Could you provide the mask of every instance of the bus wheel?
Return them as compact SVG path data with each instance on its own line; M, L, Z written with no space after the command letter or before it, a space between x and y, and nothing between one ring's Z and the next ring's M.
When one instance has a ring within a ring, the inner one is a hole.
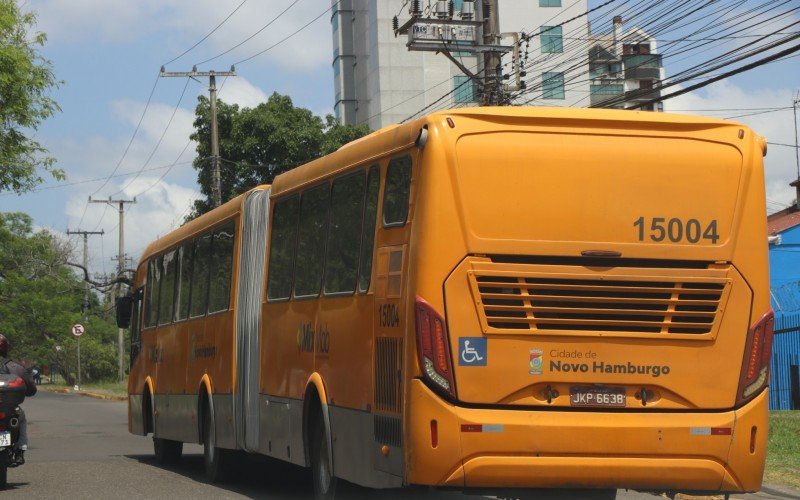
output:
M6 489L7 485L7 466L5 463L1 463L3 464L0 464L0 490ZM5 460L5 457L0 457L0 460Z
M157 462L163 465L174 464L180 459L182 454L183 442L153 437L154 454Z
M215 483L225 482L228 479L231 459L229 450L221 449L216 446L215 423L212 415L208 407L206 407L203 414L203 458L205 473L210 482Z
M312 433L311 453L310 454L314 493L315 498L321 500L333 499L335 495L337 480L333 475L329 461L330 451L328 439L324 428L322 414L315 419L313 426Z

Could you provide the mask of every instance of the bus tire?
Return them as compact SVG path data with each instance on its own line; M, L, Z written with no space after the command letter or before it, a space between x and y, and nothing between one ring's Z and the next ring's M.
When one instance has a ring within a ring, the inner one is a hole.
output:
M335 498L337 479L333 474L331 469L329 457L330 453L329 442L324 428L323 417L320 413L314 420L311 436L312 438L310 455L314 498L320 500L326 500Z
M162 465L167 465L176 463L181 458L183 446L183 442L153 437L154 454L157 462Z
M230 450L223 449L216 447L215 423L213 415L208 406L206 404L203 415L203 461L206 476L211 483L219 483L227 481L230 475L230 466L232 459Z
M0 490L2 490L6 489L7 485L7 466L5 463L1 463L3 464L0 464ZM5 460L5 457L0 457L0 460Z

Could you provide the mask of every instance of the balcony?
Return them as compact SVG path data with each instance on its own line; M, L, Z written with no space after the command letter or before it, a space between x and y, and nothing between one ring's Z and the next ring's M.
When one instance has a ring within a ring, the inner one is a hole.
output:
M629 55L623 56L623 62L625 69L625 76L626 80L659 79L662 66L662 56L659 54L650 54L648 55Z

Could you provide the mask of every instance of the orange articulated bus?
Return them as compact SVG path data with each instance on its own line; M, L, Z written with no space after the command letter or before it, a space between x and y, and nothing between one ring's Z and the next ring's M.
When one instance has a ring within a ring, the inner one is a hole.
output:
M766 452L768 375L773 319L769 304L763 157L767 143L743 125L714 119L632 111L527 108L472 108L436 113L404 125L383 129L246 193L151 244L142 256L134 286L129 407L130 432L143 435L153 432L156 456L165 461L178 459L184 442L203 443L206 472L213 481L228 473L231 450L245 450L312 467L316 495L332 497L338 478L376 489L418 485L471 489L566 487L732 492L760 490Z

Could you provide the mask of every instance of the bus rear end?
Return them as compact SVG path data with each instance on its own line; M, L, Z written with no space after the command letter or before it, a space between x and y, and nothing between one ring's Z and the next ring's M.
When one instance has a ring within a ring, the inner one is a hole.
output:
M767 440L767 384L773 320L769 304L762 138L739 124L701 118L617 111L516 109L478 110L429 117L429 140L423 151L416 200L410 281L415 292L410 370L417 375L407 382L406 466L408 483L471 488L532 487L628 488L691 491L755 491L761 487Z

